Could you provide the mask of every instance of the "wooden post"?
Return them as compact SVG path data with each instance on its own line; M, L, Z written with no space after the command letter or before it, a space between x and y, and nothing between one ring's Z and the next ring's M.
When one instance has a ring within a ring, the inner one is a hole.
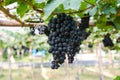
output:
M8 56L9 68L9 80L12 80L12 73L11 60L10 59L12 55L11 50L12 49L8 48Z
M29 53L29 54L31 57L31 70L32 80L34 80L34 68L33 55L31 54L32 50L32 46L30 46Z
M76 77L75 80L81 80L79 79L79 64L78 64L78 59L76 57L75 64L77 65L75 67L77 70L76 70ZM80 54L80 57L81 57L81 54ZM80 66L81 66L81 63L80 63ZM81 53L81 52L80 52ZM81 58L80 59L81 59ZM82 68L81 69L82 69Z
M34 67L33 56L32 57L31 67L32 69L32 80L34 80Z
M44 56L41 56L40 59L40 64L41 62L40 66L41 72L41 76L45 79L43 80L48 80L49 78L47 75L47 70L48 69L44 68L44 60L43 62Z
M70 75L69 71L68 67L69 69L68 58L66 54L65 66L65 75L67 76L67 80L70 80Z
M99 80L103 80L103 68L102 61L101 48L101 44L99 42L97 49L96 47L96 51L98 55L98 63L99 75Z
M82 54L84 54L83 50L81 48L80 55L80 62L81 74L85 73L84 72L84 67L85 67L83 63L82 65Z
M18 62L18 76L21 76L20 68L19 64L20 66L20 62ZM20 51L18 49L17 52L17 57L20 61L20 53L19 55Z
M110 65L112 66L109 66L113 68L114 67L113 56L113 55L109 49L108 52L110 61Z
M119 68L120 66L120 51L118 49L119 61Z
M120 69L120 50L116 51L118 52L119 58L119 65L118 63Z
M0 51L0 64L1 62L0 69L0 77L2 74L2 55L3 53L1 48Z

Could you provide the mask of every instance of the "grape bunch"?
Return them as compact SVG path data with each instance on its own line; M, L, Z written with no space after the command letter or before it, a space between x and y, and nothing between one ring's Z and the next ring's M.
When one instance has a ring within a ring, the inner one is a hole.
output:
M75 54L79 52L80 48L81 41L84 39L81 37L80 38L81 32L80 31L76 29L77 30L72 30L70 33L71 36L70 37L68 47L68 53L67 54L68 58L68 62L71 63L73 62Z
M38 27L39 34L42 34L40 35L44 34L44 33L46 27L40 27L42 26Z
M35 31L37 30L38 31L40 35L45 34L47 36L49 36L50 33L47 26L45 25L41 26L35 27L30 27L30 34L34 36L35 35L36 35Z
M86 28L89 28L89 17L90 19L89 14L85 14L84 16L86 16L81 19L81 24L79 25L79 29L82 31L86 30Z
M91 43L89 43L88 46L89 48L93 48L93 44Z
M48 36L49 36L50 32L48 31L48 27L45 25L42 25L38 26L30 27L30 34L34 36L36 33L35 34L36 30L37 30L40 35L45 34ZM44 20L40 18L38 22L41 23L45 22L44 21Z
M85 29L89 27L89 17L87 17L83 19L82 20L81 26L82 24L81 28L76 26L76 24L72 17L69 15L67 15L63 13L59 14L55 17L50 19L49 23L48 24L48 28L47 28L49 32L48 39L48 44L51 46L49 50L47 51L53 55L53 59L51 68L53 69L57 69L59 68L62 63L63 65L65 58L66 60L66 54L68 58L68 62L71 63L73 62L75 54L79 52L80 48L80 45L82 41L86 39L89 35L90 33L85 31ZM84 29L83 29L82 27L84 27ZM82 30L80 29L82 28Z
M49 48L49 53L52 53L53 57L52 65L51 68L53 69L57 69L60 65L61 64L65 62L63 61L67 58L65 57L66 55L69 42L70 34L70 33L72 29L75 29L76 25L75 27L75 22L72 18L72 17L68 15L67 17L67 15L63 13L64 14L59 14L58 13L57 18L52 18L48 24L48 29L50 32L50 34L48 38L48 42L51 46L50 50Z
M45 36L49 36L50 32L48 29L48 28L45 24L44 26L40 26L36 29L38 30L40 35L45 34L47 35Z
M29 48L23 45L22 44L21 49L25 51L29 51Z
M118 43L120 43L120 37L118 37L116 41Z
M34 27L30 27L30 34L34 36L35 34L35 28Z
M103 40L102 41L105 47L113 47L114 45L110 37L110 34L106 34L108 35L105 35Z

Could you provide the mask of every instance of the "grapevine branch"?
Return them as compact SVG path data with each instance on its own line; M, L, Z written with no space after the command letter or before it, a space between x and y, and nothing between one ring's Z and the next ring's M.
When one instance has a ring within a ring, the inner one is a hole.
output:
M21 24L25 24L18 18L16 17L18 16L10 14L9 12L10 11L4 8L5 7L0 6L0 10L5 14L7 15L5 16L8 16L13 19L20 23Z
M14 20L0 20L0 26L6 27L4 26L9 27L7 26L12 27L22 27L20 26L25 27L33 27L37 25L46 25L43 23L27 23L21 24L18 22Z
M0 26L7 27L7 26L12 27L22 27L20 26L27 27L33 27L37 25L39 26L40 25L45 25L45 23L34 23L32 22L28 23L30 22L22 24L21 24L18 22L14 20L0 20ZM96 25L95 24L94 22L90 21L89 25L92 26ZM76 24L79 25L81 23L78 21L76 21Z
M43 23L26 23L22 22L19 18L16 17L18 16L10 14L8 9L3 8L5 7L0 6L0 10L7 16L15 20L0 20L0 26L11 26L16 27L14 26L18 27L16 26L21 26L24 27L22 26L27 27L29 26L30 28L30 26L41 25L46 25Z
M24 0L19 0L22 2L26 4L27 5L28 5L34 9L32 10L34 10L40 13L43 13L43 9L39 9L34 5L29 2L28 2Z

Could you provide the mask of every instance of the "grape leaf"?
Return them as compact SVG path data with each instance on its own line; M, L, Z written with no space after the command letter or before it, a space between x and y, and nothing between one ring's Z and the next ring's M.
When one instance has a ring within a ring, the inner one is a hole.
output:
M96 0L85 0L87 3L94 4L96 3Z
M15 2L17 1L15 0L5 0L5 4L6 6Z
M118 4L120 4L120 0L118 0Z
M117 13L117 12L115 8L110 6L105 6L105 8L103 10L105 14L112 14L110 13L115 14Z
M70 3L70 8L74 10L79 10L80 4L83 0L71 0Z
M96 14L97 10L97 6L93 7L95 8L90 9L89 14L90 12L90 16L94 16Z
M37 3L41 3L46 1L45 0L36 0Z
M87 5L87 3L85 2L81 2L80 10L82 10L86 9Z
M38 8L42 8L46 5L43 3L35 3L34 5Z
M64 1L66 0L64 0L63 4L65 9L70 9L70 0Z
M115 26L115 28L120 30L120 16L116 17L113 21L113 22Z
M48 18L51 14L59 5L63 3L64 0L59 1L61 0L51 0L50 2L49 0L49 4L48 2L44 8L45 17Z
M55 12L60 13L64 12L64 6L62 4L58 6L54 11Z
M23 3L19 3L19 5L17 9L17 12L20 16L22 18L27 10L28 10L28 6Z
M81 4L81 2L84 0L66 0L68 1L64 0L63 4L65 9L66 9L79 10L79 8Z

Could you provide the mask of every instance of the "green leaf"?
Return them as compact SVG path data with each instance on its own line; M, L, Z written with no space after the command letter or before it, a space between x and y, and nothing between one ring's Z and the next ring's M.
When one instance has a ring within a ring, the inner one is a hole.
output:
M118 76L113 80L120 80L120 76Z
M35 3L34 5L38 8L42 8L46 5L43 3Z
M64 12L64 9L63 4L59 5L54 11L55 12L60 13Z
M67 1L64 0L63 4L65 9L68 10L66 9L70 9L70 1L72 0L65 0Z
M120 16L117 16L113 21L113 22L115 26L115 28L120 30Z
M34 4L36 1L37 0L27 0L28 3Z
M65 9L79 10L80 4L83 0L66 0L68 1L64 0L60 0L62 1L56 0L51 0L50 2L49 0L49 4L48 2L44 9L46 19L47 18L48 18L55 9L59 6L60 8L60 6L58 5L63 4Z
M103 9L103 11L104 13L109 15L109 14L113 13L111 14L116 14L117 12L115 7L107 6Z
M118 4L120 4L120 0L118 0Z
M95 6L95 7L89 10L90 16L94 16L96 14L97 10L97 6Z
M13 3L17 1L18 0L5 0L5 4L6 6Z
M64 0L63 4L65 9L66 9L79 10L79 8L81 4L81 2L84 0L66 0L68 1Z
M96 3L98 3L102 0L97 0Z
M84 0L89 4L90 3L91 4L95 4L96 2L96 0Z
M82 10L86 9L87 5L87 3L85 2L81 2L80 10Z
M106 15L99 15L101 16L97 16L96 21L97 19L96 25L97 25L99 29L104 29L105 25L106 27L106 22L107 20Z
M63 3L63 0L59 1L61 0L52 0L48 3L47 3L44 9L45 17L48 18L51 14L59 5Z
M27 10L28 10L28 6L23 3L20 3L17 9L17 12L20 16L22 18Z
M37 3L41 3L45 2L45 0L36 0Z
M70 8L74 10L79 10L80 4L83 0L71 0L70 3Z
M117 45L114 46L115 50L120 50L120 47ZM117 76L114 80L120 80L120 77Z

